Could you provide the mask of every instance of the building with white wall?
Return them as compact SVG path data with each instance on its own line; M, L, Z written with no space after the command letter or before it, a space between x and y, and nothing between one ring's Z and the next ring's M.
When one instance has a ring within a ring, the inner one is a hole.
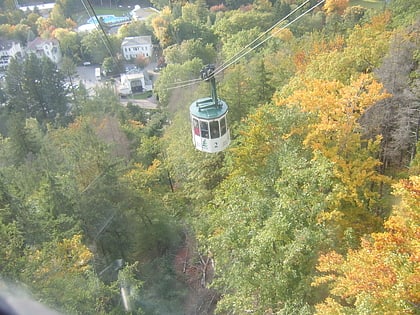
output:
M121 48L123 55L126 60L131 60L136 58L140 55L143 55L145 57L152 57L153 52L153 48L151 36L137 36L135 37L125 37L121 45Z
M20 42L15 41L11 40L0 39L0 69L6 69L9 64L11 58L14 57L22 57L23 55L23 50L21 46Z
M34 53L37 57L41 58L44 56L48 57L52 61L57 64L62 60L62 56L58 40L54 39L44 39L37 37L32 41L28 43L26 50L26 54Z

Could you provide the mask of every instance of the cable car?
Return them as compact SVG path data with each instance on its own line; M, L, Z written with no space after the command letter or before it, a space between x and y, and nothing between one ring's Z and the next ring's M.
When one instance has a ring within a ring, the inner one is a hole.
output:
M228 111L228 107L225 102L217 97L215 79L214 75L215 67L214 65L207 65L201 72L201 79L210 82L211 86L211 97L201 98L193 102L190 106L190 114L192 130L192 140L195 147L198 150L209 153L214 153L222 151L228 147L230 143L230 134L226 118Z

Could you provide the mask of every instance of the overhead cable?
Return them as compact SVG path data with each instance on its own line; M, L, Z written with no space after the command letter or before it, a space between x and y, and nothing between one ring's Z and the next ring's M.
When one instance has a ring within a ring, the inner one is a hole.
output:
M242 54L245 50L251 46L261 38L276 27L277 26L282 23L289 17L302 7L307 4L310 0L307 0L304 2L278 21L264 32L262 33L251 42L244 47L237 53L226 61L220 66L216 68L215 72L218 73L224 69L225 69L225 65L229 63L229 62L237 57L237 56Z
M272 33L267 37L263 40L252 47L248 50L237 57L226 65L215 71L213 75L216 75L235 63L240 59L248 54L274 36L274 35L283 30L301 18L305 15L313 10L324 2L326 0L322 0L304 12L290 22L285 25Z
M96 21L95 26L97 30L103 34L103 38L101 35L101 39L108 52L116 65L118 63L117 59L113 53L112 44L98 17L94 8L92 5L90 0L86 0L94 16ZM84 0L81 0L82 3L87 13L91 19L93 18L91 14L85 4Z
M214 71L213 76L214 76L225 70L232 65L270 39L279 32L285 29L322 4L326 0L322 0L280 28L274 31L268 36L259 42L257 41L266 35L298 10L308 3L311 0L307 0L292 11L264 32L262 33L252 41L239 52L225 62ZM195 80L183 81L172 83L174 85L165 89L170 90L184 87L192 85L202 81L201 79L193 79ZM179 86L176 84L180 84Z

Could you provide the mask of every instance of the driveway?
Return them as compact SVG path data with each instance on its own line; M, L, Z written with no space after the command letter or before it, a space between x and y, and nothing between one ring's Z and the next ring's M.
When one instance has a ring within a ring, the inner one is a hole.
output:
M99 67L100 66L90 65L88 66L80 66L76 68L77 73L79 76L78 81L81 81L89 91L92 91L101 81L97 80L95 76L95 68Z

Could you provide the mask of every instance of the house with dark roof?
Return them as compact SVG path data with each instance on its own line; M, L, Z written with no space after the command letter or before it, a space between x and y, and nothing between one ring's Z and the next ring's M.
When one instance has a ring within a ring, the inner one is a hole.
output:
M42 58L44 56L48 57L52 61L57 64L62 60L62 56L58 40L54 39L44 39L37 37L32 41L28 43L26 50L26 54L34 53L38 58Z

